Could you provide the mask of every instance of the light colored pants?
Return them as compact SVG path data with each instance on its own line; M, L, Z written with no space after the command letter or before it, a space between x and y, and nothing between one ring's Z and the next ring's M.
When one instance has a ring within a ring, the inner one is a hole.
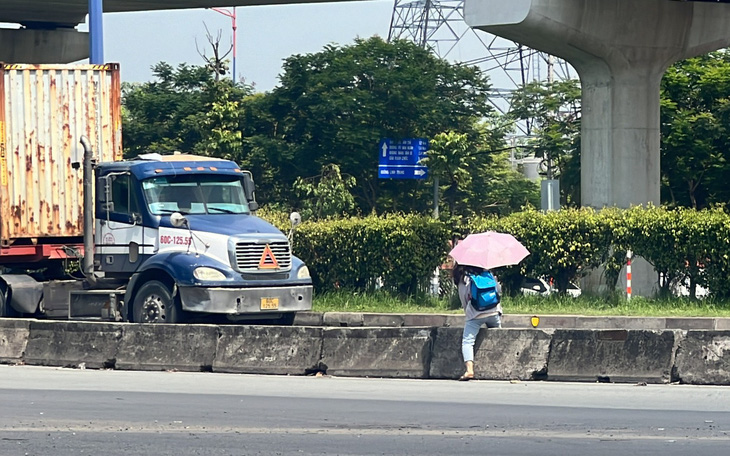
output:
M486 324L487 328L501 328L501 319L500 315L488 316L490 317L466 320L465 323L462 340L462 353L464 362L473 361L474 355L474 346L477 335L482 325Z

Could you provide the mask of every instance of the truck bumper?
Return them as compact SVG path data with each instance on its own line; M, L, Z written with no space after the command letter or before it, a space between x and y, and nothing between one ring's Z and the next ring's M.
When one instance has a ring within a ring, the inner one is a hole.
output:
M182 308L186 311L229 315L291 312L311 310L313 286L309 285L296 286L261 288L179 287Z

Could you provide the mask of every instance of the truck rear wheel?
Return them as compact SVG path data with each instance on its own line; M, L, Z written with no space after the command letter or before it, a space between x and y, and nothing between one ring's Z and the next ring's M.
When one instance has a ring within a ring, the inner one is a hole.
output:
M20 314L12 308L9 301L8 290L6 284L0 284L0 318L5 317L16 317Z
M285 313L287 314L283 314L281 318L274 324L276 324L284 326L292 326L294 322L295 317L296 313Z
M154 280L144 283L137 293L133 305L133 321L139 323L178 323L182 321L182 311L178 300L174 299L169 288L161 282Z

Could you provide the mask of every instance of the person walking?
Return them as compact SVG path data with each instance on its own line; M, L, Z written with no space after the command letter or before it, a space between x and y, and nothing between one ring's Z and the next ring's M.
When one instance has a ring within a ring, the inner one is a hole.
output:
M471 304L471 279L468 275L473 274L478 275L486 269L456 264L452 271L453 282L457 287L458 295L463 309L465 313L465 322L462 339L462 354L465 365L465 371L463 375L459 377L459 381L467 381L474 378L474 346L476 338L482 325L486 325L489 328L501 328L501 323L502 309L501 304L484 311L480 311L474 308ZM501 295L501 287L497 281L497 293Z

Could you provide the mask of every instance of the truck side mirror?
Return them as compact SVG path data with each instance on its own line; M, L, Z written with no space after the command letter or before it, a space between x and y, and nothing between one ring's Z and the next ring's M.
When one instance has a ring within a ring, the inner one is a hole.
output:
M96 198L98 202L103 203L107 202L108 197L110 192L109 183L107 176L101 176L97 178L96 193Z
M292 227L295 227L301 224L301 215L297 212L292 212L290 215L290 220Z
M111 187L110 176L106 175L97 178L96 194L96 198L100 205L100 209L106 213L106 219L109 220L109 212L114 212L114 204L111 200Z
M255 211L258 209L258 205L255 199L255 185L252 174L247 171L243 171L243 183L245 196L251 211Z
M187 223L188 225L188 220L179 212L175 212L170 215L170 221L173 226L177 228L184 227Z
M287 237L290 242L292 241L294 232L296 227L301 224L301 215L297 212L296 211L291 213L289 218L291 223L291 226L288 234Z

